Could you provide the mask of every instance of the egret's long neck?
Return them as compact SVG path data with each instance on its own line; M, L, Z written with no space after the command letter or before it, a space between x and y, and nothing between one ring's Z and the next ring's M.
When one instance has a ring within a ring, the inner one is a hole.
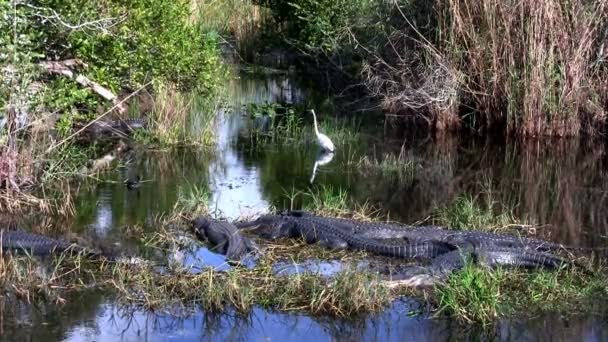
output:
M312 114L313 114L313 118L315 131L318 136L319 132L317 124L316 116L314 110L311 110Z

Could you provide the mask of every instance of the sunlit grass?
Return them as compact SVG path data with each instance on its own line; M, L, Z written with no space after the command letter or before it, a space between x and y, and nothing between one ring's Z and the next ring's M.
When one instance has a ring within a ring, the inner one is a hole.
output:
M571 314L579 312L605 312L602 306L606 304L608 293L607 279L604 267L599 267L593 275L586 274L579 270L569 270L545 271L541 270L530 272L516 270L496 269L492 270L469 265L462 270L450 276L447 282L436 287L436 293L439 313L444 313L466 322L477 322L485 324L494 322L499 318L514 314L530 316L542 312L566 312Z
M499 211L492 207L484 206L480 205L474 196L464 194L458 197L446 206L435 210L435 221L441 225L453 228L466 229L497 230L519 222L513 213L513 209L502 206ZM490 205L495 204L490 201Z
M195 93L182 93L170 86L161 86L155 98L154 107L149 131L136 132L135 139L148 145L156 142L162 146L168 146L184 144L212 145L215 141L215 118L220 105L219 97L199 95Z
M183 212L188 213L191 215L199 215L207 212L207 205L211 197L211 192L207 185L198 185L186 183L186 184L179 187L178 192L177 200L174 208L174 212Z

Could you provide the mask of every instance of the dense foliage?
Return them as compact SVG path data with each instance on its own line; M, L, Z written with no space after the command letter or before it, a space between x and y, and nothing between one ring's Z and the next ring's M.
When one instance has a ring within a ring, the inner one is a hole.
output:
M415 118L437 130L454 130L464 127L479 131L500 132L522 136L573 136L581 134L597 135L605 132L608 121L607 71L608 50L605 43L608 36L608 1L565 1L561 0L508 2L455 0L409 1L358 0L354 1L306 0L301 1L266 0L260 2L271 9L286 47L315 58L315 69L325 75L331 67L360 76L350 80L351 84L365 84L370 97L378 99L385 110L393 114ZM334 87L340 77L338 72L331 82ZM340 92L349 85L339 84Z
M101 156L85 146L74 147L74 141L62 140L69 137L86 121L98 118L137 90L138 95L121 106L120 115L140 116L142 111L149 114L150 131L162 141L177 142L186 135L178 133L189 119L188 98L181 93L195 92L201 103L210 103L209 108L197 108L198 112L208 118L207 112L215 113L211 107L224 76L218 45L218 34L204 22L204 14L195 9L191 0L97 0L0 0L0 142L0 185L16 189L22 184L39 180L34 174L50 173L49 169L34 171L34 160L44 160L73 155L75 148L87 152L85 158L75 158L84 162ZM53 170L62 175L72 174L71 170L63 170L59 167ZM172 138L163 140L162 134L170 134ZM205 142L210 141L205 132ZM38 165L52 165L45 162Z
M372 0L305 0L301 1L265 0L264 5L270 7L276 20L285 27L285 36L298 48L310 51L335 52L348 46L357 45L352 39L355 35L359 38L363 39L380 32L381 23L377 21L378 17L372 15L383 8L383 2Z
M135 0L131 1L109 0L98 1L78 0L40 0L19 2L15 5L8 2L2 3L3 26L2 45L24 56L30 57L32 62L47 61L58 61L74 58L80 59L86 65L80 72L117 94L125 90L137 88L149 82L157 83L168 82L175 84L181 89L198 89L204 92L211 92L219 81L217 70L219 61L215 34L204 32L192 17L190 1L154 0ZM89 90L67 79L46 77L52 90L47 100L50 111L66 109L73 106L81 110L93 110L104 101ZM9 44L16 38L15 44Z

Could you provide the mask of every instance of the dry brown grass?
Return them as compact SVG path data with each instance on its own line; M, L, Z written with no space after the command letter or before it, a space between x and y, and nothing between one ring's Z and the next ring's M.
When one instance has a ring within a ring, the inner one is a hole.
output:
M560 0L537 1L459 0L436 0L432 10L437 18L437 28L430 33L420 34L406 13L400 9L395 11L401 18L401 26L389 37L383 52L375 56L364 71L371 89L382 98L385 108L400 114L413 113L440 129L458 128L464 121L475 128L499 129L525 137L546 136L575 136L582 133L596 134L605 127L608 109L606 90L608 48L605 43L608 33L608 0L590 1L577 0L565 2Z

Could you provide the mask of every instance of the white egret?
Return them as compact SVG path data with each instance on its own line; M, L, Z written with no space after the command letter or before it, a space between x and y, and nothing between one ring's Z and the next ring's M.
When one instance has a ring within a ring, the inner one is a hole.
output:
M332 161L334 154L333 152L324 152L320 154L315 162L313 169L312 174L310 181L311 185L313 183L316 173L317 167L325 165Z
M335 148L333 143L330 139L329 137L324 134L319 132L317 122L316 115L313 109L310 110L313 115L315 132L317 136L318 141L323 150L330 152L334 152Z

